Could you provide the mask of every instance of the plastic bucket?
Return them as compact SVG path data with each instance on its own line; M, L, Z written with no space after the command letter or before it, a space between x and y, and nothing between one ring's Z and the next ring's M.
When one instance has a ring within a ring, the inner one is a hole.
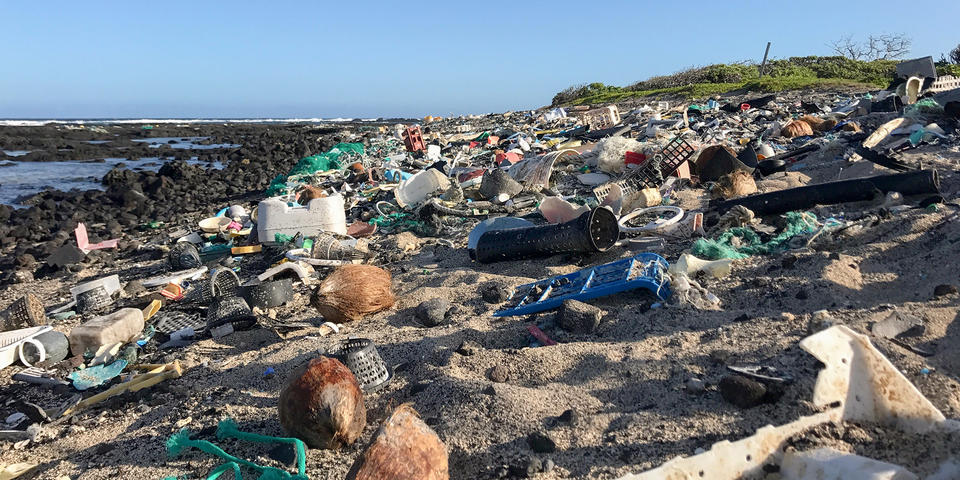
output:
M416 174L399 184L395 191L395 196L398 204L403 208L412 207L424 202L434 193L441 190L446 190L450 185L449 179L442 173L435 169L427 169Z

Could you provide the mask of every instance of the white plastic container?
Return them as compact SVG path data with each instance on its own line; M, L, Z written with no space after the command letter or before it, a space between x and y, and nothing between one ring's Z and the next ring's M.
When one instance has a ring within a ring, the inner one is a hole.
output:
M414 207L425 201L435 192L445 190L450 187L450 181L443 173L435 169L430 168L416 174L399 184L395 191L395 196L398 204L403 208Z
M18 356L18 351L20 346L23 342L31 339L47 331L51 330L51 326L40 326L38 327L32 327L4 332L0 333L0 368L4 368L14 363Z
M276 233L292 236L300 233L307 237L314 236L321 232L330 232L346 236L346 228L345 203L343 197L339 195L333 195L328 197L311 200L307 206L295 205L291 206L280 197L269 198L259 203L257 217L257 229L259 241L263 243L274 243Z

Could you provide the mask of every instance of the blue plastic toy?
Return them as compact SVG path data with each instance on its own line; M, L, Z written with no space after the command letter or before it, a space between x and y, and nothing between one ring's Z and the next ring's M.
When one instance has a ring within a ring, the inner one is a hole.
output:
M566 300L570 299L584 301L638 288L645 288L653 292L662 300L668 299L671 294L669 280L666 273L669 267L668 262L658 255L651 253L642 253L636 256L585 269L569 274L552 277L516 287L505 308L496 312L494 316L498 317L530 314L557 308Z

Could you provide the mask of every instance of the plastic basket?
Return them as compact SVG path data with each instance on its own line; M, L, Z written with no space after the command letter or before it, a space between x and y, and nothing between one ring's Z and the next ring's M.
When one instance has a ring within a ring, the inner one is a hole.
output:
M93 312L104 308L113 303L113 299L104 286L99 286L84 291L77 295L77 299L76 308L79 313Z
M556 276L516 287L504 309L498 311L493 315L497 317L531 314L559 307L564 301L570 299L584 301L638 288L648 289L664 300L671 295L669 281L666 275L669 265L661 256L651 253L642 253L637 256L585 269L569 274Z
M344 340L335 352L333 356L344 363L354 374L362 389L366 391L373 391L380 388L391 380L393 376L392 370L388 368L380 356L374 344L371 340L363 338L352 338Z

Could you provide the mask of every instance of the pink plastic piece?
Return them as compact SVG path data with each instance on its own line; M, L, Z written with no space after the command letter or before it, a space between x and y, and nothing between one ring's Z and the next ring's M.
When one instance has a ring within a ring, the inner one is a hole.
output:
M541 329L534 325L528 325L527 329L531 335L535 337L539 342L546 346L550 346L557 345L557 342L549 338Z
M75 233L78 248L85 253L89 253L90 251L109 248L117 248L119 239L114 239L108 240L95 244L90 245L86 228L83 223L78 223L74 233Z

